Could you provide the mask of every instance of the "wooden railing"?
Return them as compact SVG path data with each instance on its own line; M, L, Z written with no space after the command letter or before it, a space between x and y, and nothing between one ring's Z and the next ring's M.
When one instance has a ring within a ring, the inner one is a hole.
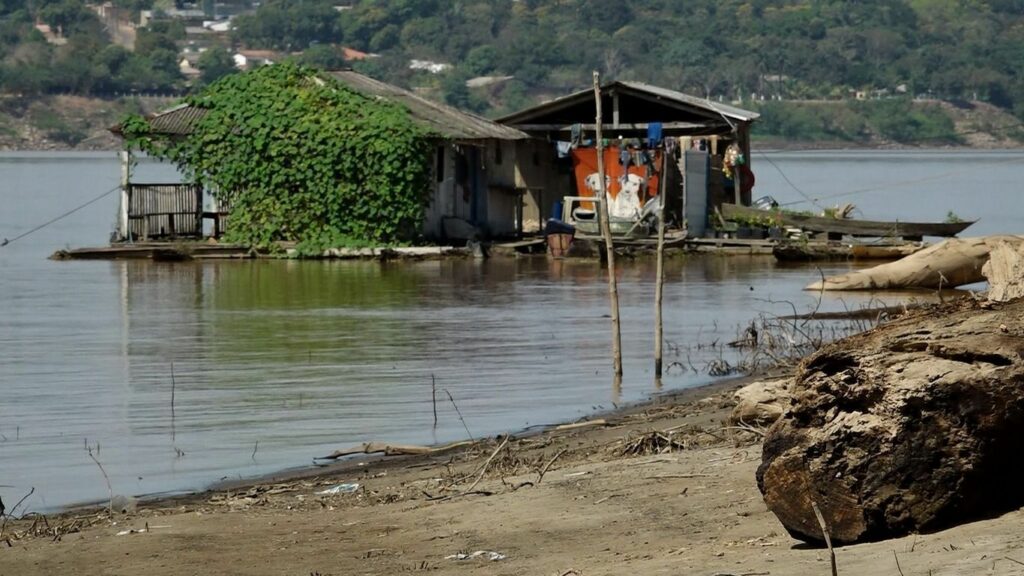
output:
M130 237L139 240L186 238L201 238L203 234L203 191L201 186L192 184L130 184L128 191L128 225Z

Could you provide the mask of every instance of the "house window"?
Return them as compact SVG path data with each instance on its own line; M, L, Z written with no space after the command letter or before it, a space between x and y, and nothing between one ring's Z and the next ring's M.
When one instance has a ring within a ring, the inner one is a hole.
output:
M439 146L436 151L436 168L435 166L436 182L442 182L445 178L444 172L445 160L445 146Z
M499 141L496 145L494 149L494 161L496 165L502 165L502 145Z

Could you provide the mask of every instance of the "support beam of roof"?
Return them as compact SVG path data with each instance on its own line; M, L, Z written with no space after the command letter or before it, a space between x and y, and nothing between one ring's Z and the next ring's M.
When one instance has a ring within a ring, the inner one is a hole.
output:
M712 119L722 119L722 114L714 111L708 110L660 97L661 96L652 95L638 91L631 91L629 95L639 99L662 105L679 109L684 109L694 114Z
M721 130L730 131L730 127L724 123L701 123L679 122L662 123L663 130L688 130L717 132ZM542 131L555 132L571 132L573 125L555 124L515 124L514 128L527 132L538 132ZM601 130L622 131L634 130L643 132L649 128L650 123L626 123L614 124L604 123ZM596 123L581 124L583 130L596 130Z

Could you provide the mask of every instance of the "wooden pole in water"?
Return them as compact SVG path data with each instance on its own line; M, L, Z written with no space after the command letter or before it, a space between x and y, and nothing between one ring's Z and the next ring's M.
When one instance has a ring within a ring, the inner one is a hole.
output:
M120 152L121 170L121 193L118 217L118 230L119 240L124 241L130 241L129 222L128 217L129 211L131 176L131 161L132 163L131 151L127 147Z
M662 163L659 184L658 231L656 275L655 312L655 379L660 380L662 376L663 360L663 318L662 311L664 276L665 212L665 201L668 163L668 149L662 148Z
M613 342L612 346L614 375L621 377L622 373L621 342L621 335L614 249L610 226L604 163L604 148L602 128L602 106L600 82L600 74L594 70L593 78L596 108L596 141L599 187L598 216L606 251L612 326L612 332Z

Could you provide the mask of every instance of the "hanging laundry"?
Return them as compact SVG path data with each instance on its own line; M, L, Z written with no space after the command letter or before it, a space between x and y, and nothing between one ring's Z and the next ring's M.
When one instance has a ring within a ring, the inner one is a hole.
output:
M622 147L619 154L619 162L624 171L628 171L631 164L635 164L632 154L628 148Z
M678 143L677 139L669 138L665 139L664 146L666 153L670 154L670 155L674 156L677 148Z
M580 123L576 123L571 126L571 143L572 147L577 147L583 144L583 125Z
M663 131L663 124L660 122L652 122L648 124L648 130L647 134L648 140L649 147L655 147L661 143Z
M557 158L562 159L569 157L572 146L572 142L561 141L556 141Z

